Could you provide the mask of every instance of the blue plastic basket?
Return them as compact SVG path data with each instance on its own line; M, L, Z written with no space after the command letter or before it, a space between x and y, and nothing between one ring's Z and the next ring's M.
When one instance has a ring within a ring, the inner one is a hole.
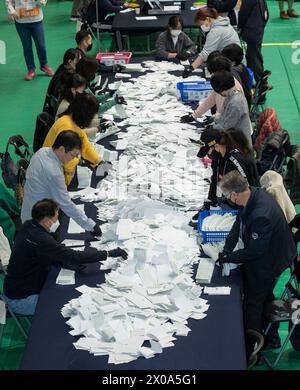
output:
M204 243L209 242L215 242L224 241L230 232L231 231L206 231L202 230L202 227L204 219L209 216L213 214L219 214L223 215L227 213L236 214L239 212L236 210L205 210L207 211L203 211L199 214L198 225L198 232L202 234L203 240Z
M177 84L177 88L180 92L182 102L188 102L199 101L205 98L211 93L212 89L210 82L211 81L195 81L191 82L178 82Z

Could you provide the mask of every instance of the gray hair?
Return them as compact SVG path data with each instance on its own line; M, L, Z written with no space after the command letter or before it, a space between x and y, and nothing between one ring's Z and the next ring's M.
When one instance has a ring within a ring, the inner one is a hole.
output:
M234 170L226 174L222 179L219 184L223 194L229 194L233 192L237 193L241 193L246 191L249 187L249 185L247 179L240 174L239 172Z

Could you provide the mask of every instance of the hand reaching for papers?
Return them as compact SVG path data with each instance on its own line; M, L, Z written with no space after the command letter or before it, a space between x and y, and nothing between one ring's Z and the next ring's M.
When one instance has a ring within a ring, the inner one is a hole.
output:
M194 69L192 65L191 65L187 67L186 67L183 72L182 75L183 78L185 78L189 77L192 73Z
M123 105L127 105L127 103L124 97L119 95L116 95L115 100L117 105L118 104Z
M91 231L91 234L95 237L100 237L102 236L102 232L99 225L97 224L96 224L93 231Z
M195 120L193 116L191 115L193 114L189 114L182 116L180 120L181 123L190 123L194 121Z
M119 73L120 72L121 72L126 69L126 67L122 65L118 64L114 64L116 65L113 65L113 72Z
M116 257L122 257L125 261L128 257L128 256L127 252L119 247L118 248L108 251L108 256L111 257L115 258Z
M183 51L183 52L178 53L176 56L177 59L181 61L185 61L189 59L191 57L191 53L187 51Z

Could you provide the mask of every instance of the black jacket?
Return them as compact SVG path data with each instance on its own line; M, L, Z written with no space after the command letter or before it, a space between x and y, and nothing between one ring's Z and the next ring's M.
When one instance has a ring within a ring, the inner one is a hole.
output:
M235 78L239 79L238 80L241 84L243 88L244 94L248 104L249 111L250 111L251 103L251 97L250 78L249 73L246 67L241 63L241 64L232 66L231 72Z
M245 279L245 293L258 292L271 285L274 280L292 263L296 256L297 252L290 229L282 210L274 198L263 189L251 187L251 196L246 206L240 213L225 243L224 252L229 253L228 262L237 263L244 263ZM236 245L240 234L241 231L244 245L244 249L242 249L232 252Z
M241 36L244 41L248 43L257 44L261 44L263 40L264 30L266 24L269 18L269 13L266 0L247 0L243 1L239 12L238 23L238 27L241 31Z
M88 8L87 15L87 19L89 24L96 22L96 1L98 1L98 14L99 22L104 23L105 25L106 18L108 14L113 13L117 13L121 10L123 9L123 1L117 0L97 0L92 2L90 6Z
M25 222L22 229L17 235L7 270L7 275L4 282L4 294L11 299L22 299L34 294L39 294L47 277L51 264L55 262L65 268L75 269L81 264L91 263L106 259L106 251L97 251L90 249L83 252L75 251L66 247L55 240L52 234L46 231L41 225L34 221L30 220Z
M256 165L252 155L249 155L248 158L244 158L238 150L234 150L227 154L223 157L217 153L214 154L212 161L212 174L210 187L208 197L208 199L214 202L217 202L217 188L218 182L222 179L224 175L236 169L242 176L246 177L250 186L260 186L258 173Z

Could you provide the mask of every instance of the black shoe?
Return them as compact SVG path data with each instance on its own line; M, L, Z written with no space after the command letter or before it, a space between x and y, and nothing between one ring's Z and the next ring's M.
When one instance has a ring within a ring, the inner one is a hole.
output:
M260 355L259 353L262 348L264 344L264 338L262 334L254 330L253 330L248 329L246 333L246 349L248 359L247 368L249 369L256 365L257 363L260 359Z

